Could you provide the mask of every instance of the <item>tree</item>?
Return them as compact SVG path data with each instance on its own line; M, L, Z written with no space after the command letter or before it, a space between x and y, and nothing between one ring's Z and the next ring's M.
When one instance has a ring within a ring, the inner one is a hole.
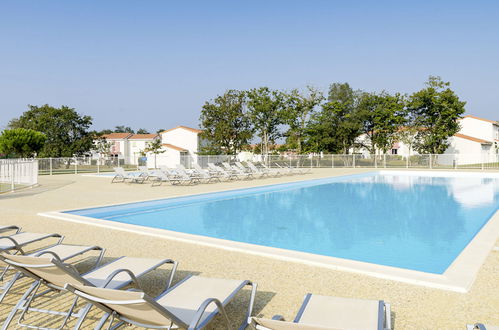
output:
M94 150L100 154L100 155L104 155L107 156L111 153L112 143L108 142L104 137L100 136L96 136L95 139L96 137L97 142L95 142Z
M228 90L224 95L216 97L211 103L207 102L203 105L200 119L202 132L201 137L206 140L207 144L201 149L202 153L209 154L234 154L241 150L243 146L247 144L252 137L251 123L247 114L246 107L246 96L244 92L235 90Z
M248 114L250 121L261 140L261 149L263 154L267 155L269 151L269 143L274 143L276 139L280 136L279 126L282 122L282 111L284 103L284 98L281 92L269 89L268 87L262 87L257 89L252 89L247 92L248 102L247 101L248 110Z
M42 149L47 137L42 133L30 129L18 128L16 129L4 130L0 136L0 152L6 155L24 158L32 157Z
M408 108L409 115L414 124L418 129L416 136L414 145L416 150L420 153L430 153L439 154L445 152L449 145L448 138L459 132L460 126L458 120L465 111L465 106L466 102L460 101L459 97L449 88L450 82L443 82L441 78L437 76L430 76L425 88L413 94L409 97Z
M139 128L136 132L136 134L150 134L148 130L143 128Z
M135 131L131 128L127 126L121 125L119 126L115 126L114 132L117 133L135 133Z
M295 89L285 96L285 108L283 112L283 121L290 127L285 134L288 138L288 142L296 144L297 153L302 153L302 142L306 133L307 127L307 123L309 122L311 115L317 106L322 102L324 98L321 92L311 86L307 86L308 91L306 95L302 94L297 90Z
M399 129L405 122L405 104L404 97L399 94L391 95L385 92L379 94L373 93L364 93L360 96L358 108L358 114L361 124L361 132L365 134L366 140L359 142L363 147L367 149L370 153L375 154L378 149L385 153L392 147L397 138L397 133Z
M148 142L147 145L146 149L144 151L145 153L150 152L154 154L154 168L157 168L156 164L157 156L157 155L165 152L167 151L162 148L162 143L161 139L157 138L152 141Z
M9 129L20 128L30 129L41 132L46 135L46 141L38 156L43 157L71 157L75 155L81 155L92 149L93 145L93 136L88 130L92 123L92 117L78 114L75 109L65 106L58 108L53 107L46 104L42 106L29 106L29 110L23 113L19 118L11 120L9 124Z

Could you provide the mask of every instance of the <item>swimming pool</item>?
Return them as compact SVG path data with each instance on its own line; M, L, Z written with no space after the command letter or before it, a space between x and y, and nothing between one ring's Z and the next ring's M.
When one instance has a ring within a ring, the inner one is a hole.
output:
M386 171L337 177L191 196L78 210L65 211L66 214L93 218L245 243L400 268L435 274L443 274L468 244L499 208L499 176L481 174L463 175L447 172L437 172L427 173Z

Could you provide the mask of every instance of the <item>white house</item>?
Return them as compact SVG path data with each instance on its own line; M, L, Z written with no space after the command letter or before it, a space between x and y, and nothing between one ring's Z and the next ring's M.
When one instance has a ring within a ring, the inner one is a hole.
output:
M128 133L109 133L111 134L106 134L102 136L110 144L110 148L109 153L110 155L118 158L123 159L128 155L129 151L128 138L134 134ZM96 143L98 141L93 141Z
M157 167L162 166L173 167L177 164L182 163L186 164L192 160L196 160L202 141L199 135L202 131L198 129L192 128L185 126L177 126L177 127L163 131L159 133L163 148L163 152L155 156L152 154L148 154L148 167Z
M461 164L483 162L496 162L499 152L499 125L496 121L480 118L475 116L467 115L460 119L460 131L449 139L449 147L444 154L453 155L457 155L454 157L441 157L443 162L447 160L450 164L456 161ZM388 154L396 154L404 157L419 154L402 141L399 141L394 143ZM369 153L366 148L357 148L350 151L360 153L367 155ZM364 134L357 138L357 143L366 143L366 135ZM477 155L481 158L477 160Z
M499 126L498 122L469 115L463 117L460 121L461 128L459 132L449 139L450 146L445 152L445 154L457 154L459 163L464 164L468 163L471 164L477 162L476 156L480 155L479 162L496 162L499 152Z
M128 161L126 158L126 163L136 165L139 163L138 161L142 156L149 143L153 142L154 140L159 138L159 134L134 134L129 137L128 138L129 150L128 157Z

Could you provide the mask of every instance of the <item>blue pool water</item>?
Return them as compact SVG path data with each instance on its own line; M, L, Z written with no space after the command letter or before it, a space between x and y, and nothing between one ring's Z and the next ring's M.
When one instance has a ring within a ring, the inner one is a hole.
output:
M443 273L499 207L499 178L471 177L442 177L420 176L401 172L394 174L372 173L307 181L240 190L72 211L67 213L107 220L261 245L367 262L439 274Z

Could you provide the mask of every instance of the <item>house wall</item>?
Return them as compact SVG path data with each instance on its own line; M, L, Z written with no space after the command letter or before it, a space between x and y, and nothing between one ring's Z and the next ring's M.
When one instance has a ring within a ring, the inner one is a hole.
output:
M146 148L149 142L153 141L153 139L130 139L129 142L129 152L130 164L138 165L138 160L141 156L141 152Z
M147 164L148 168L158 168L162 166L165 166L169 168L175 168L175 166L181 162L181 156L180 158L181 153L180 151L168 148L164 148L165 152L155 155L152 153L146 153L147 160ZM156 161L154 160L156 155Z
M468 117L469 118L463 118L460 122L461 128L459 133L470 136L489 141L495 141L498 127L492 123Z
M198 146L199 138L197 133L181 128L175 129L161 134L162 143L172 144L173 145L187 150L193 159L197 159Z
M448 141L450 144L444 154L456 154L456 160L460 165L477 163L477 161L485 161L483 162L493 161L495 158L495 148L491 145L484 145L478 142L473 141L459 137L453 136ZM476 155L480 155L481 159L477 160Z

